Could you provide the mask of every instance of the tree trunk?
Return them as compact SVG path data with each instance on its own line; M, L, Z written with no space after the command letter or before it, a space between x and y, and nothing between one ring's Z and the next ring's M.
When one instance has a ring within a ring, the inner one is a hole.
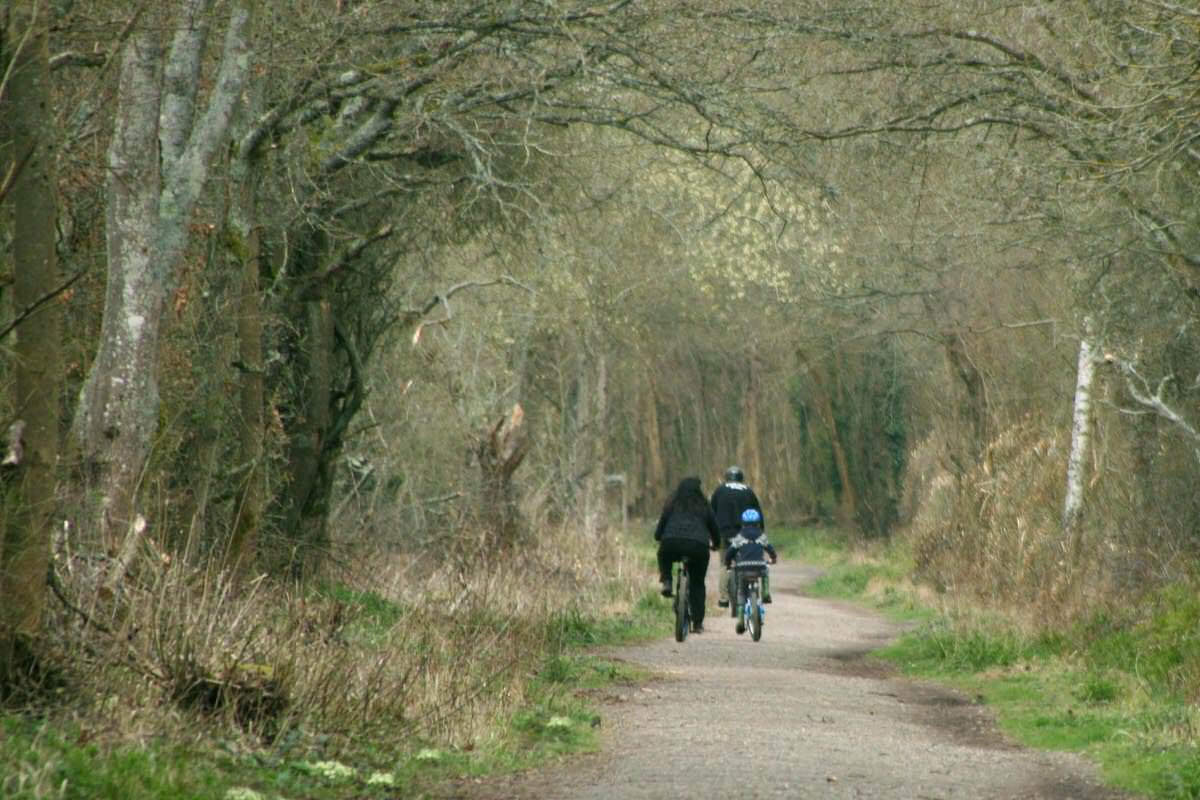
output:
M238 464L246 470L235 498L235 515L232 534L226 555L226 567L235 572L243 572L255 559L265 497L263 456L265 428L265 401L263 343L263 311L259 283L261 244L253 187L244 187L239 190L248 196L243 198L244 206L234 212L233 229L245 248L239 259L241 280L238 308L240 438Z
M763 466L759 414L758 415L759 402L756 370L752 366L745 384L742 399L741 429L739 437L740 443L741 459L747 471L748 480L757 487L760 498L766 503L770 490L770 481L764 473Z
M294 548L290 567L294 578L317 567L329 548L328 517L337 464L349 425L362 406L366 390L363 364L352 335L336 316L334 304L337 273L371 242L363 239L338 256L333 257L326 233L318 227L308 226L295 233L286 270L293 286L280 314L288 323L286 407L283 422L288 441L287 486L279 501L283 509L283 537Z
M596 348L594 386L588 414L588 429L585 433L589 441L585 452L589 463L585 465L587 472L584 509L585 529L590 533L595 534L602 530L606 495L607 451L607 440L610 433L607 422L608 414L608 373L606 356Z
M974 456L986 450L989 437L989 412L985 385L982 375L966 351L962 337L956 334L947 334L942 337L945 353L952 370L962 383L966 396L961 405L961 416L965 421L973 438Z
M1081 538L1078 523L1084 500L1085 471L1090 454L1092 405L1092 390L1095 372L1096 361L1091 340L1091 325L1087 322L1085 334L1080 343L1077 370L1077 380L1074 398L1072 434L1066 481L1066 492L1063 514L1063 528L1070 541L1072 551L1077 557L1081 551Z
M567 469L567 488L570 493L570 503L574 514L587 525L587 517L589 481L593 467L591 456L593 397L588 359L578 352L573 358L573 377L567 391L568 405L564 406L570 445L568 452L569 462ZM581 352L586 349L586 345L578 342L577 346Z
M643 394L645 410L645 448L646 468L645 483L641 490L645 502L639 504L643 514L653 514L656 510L653 506L656 499L660 498L666 487L666 471L662 448L662 441L659 416L657 391L654 381L651 377Z
M294 578L313 572L328 550L327 510L333 479L333 463L326 453L331 422L331 400L334 376L333 358L336 338L332 309L328 300L319 295L302 301L299 317L304 321L305 339L299 343L297 371L303 381L298 393L300 404L293 416L288 445L288 473L290 482L286 490L286 512L284 527L293 546L290 569Z
M108 275L100 347L81 392L73 430L87 474L84 478L97 497L98 507L87 510L100 516L86 520L109 550L116 553L122 533L132 518L133 495L157 422L157 342L165 285L154 265L155 229L158 216L159 160L157 156L157 126L162 49L154 32L143 30L135 34L125 48L118 91L116 126L108 152L107 233Z
M263 301L259 284L261 268L262 244L258 205L258 183L261 160L257 152L237 152L232 165L230 178L233 193L228 229L231 240L231 260L240 277L238 296L239 396L239 420L240 438L237 462L245 471L235 496L233 528L225 555L225 566L237 576L244 574L257 557L259 532L266 498L263 463L265 431L265 367L263 355ZM242 114L248 121L257 115L261 92L255 87L249 90L251 99Z
M489 548L505 550L511 548L517 541L521 532L521 523L512 478L528 451L529 441L525 430L523 408L517 403L508 416L503 417L479 436L475 449L481 483L479 518L487 533Z
M841 486L838 497L839 503L839 522L846 526L857 526L858 522L857 497L845 449L833 409L829 381L822 368L810 363L808 371L818 414L827 429L835 465Z
M8 43L24 42L14 55L10 82L0 103L0 116L5 117L12 135L12 164L20 169L12 188L13 222L14 303L17 313L33 312L15 329L16 393L13 404L18 418L4 467L5 510L0 547L0 682L10 685L19 670L22 652L41 626L56 497L62 368L60 304L51 297L60 286L56 253L56 187L48 57L48 16L43 3L19 2L10 8L9 29L2 34Z
M84 524L112 551L118 549L133 520L136 494L157 428L159 408L158 383L158 347L162 307L174 284L176 269L186 249L189 221L207 176L210 157L223 140L246 73L246 29L250 11L240 5L233 7L216 84L203 115L195 120L195 105L200 89L200 64L207 38L207 19L213 0L182 0L169 56L159 40L163 20L146 20L125 46L119 84L116 123L108 154L107 221L108 282L98 352L82 388L72 431L87 481L94 490L96 506L85 510Z

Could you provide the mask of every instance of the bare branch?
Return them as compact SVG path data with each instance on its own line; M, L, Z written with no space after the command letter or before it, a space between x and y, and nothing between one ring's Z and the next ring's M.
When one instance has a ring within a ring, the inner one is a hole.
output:
M21 324L25 320L35 313L46 304L65 292L84 275L86 271L80 271L69 278L61 285L18 313L15 318L0 330L0 341L4 338Z
M537 294L533 289L508 275L503 275L493 279L475 280L465 281L452 286L444 292L432 296L421 309L409 309L402 316L403 324L410 325L416 323L440 305L445 309L445 317L418 323L412 338L414 348L419 342L424 328L435 325L446 324L454 318L448 303L449 299L458 293L467 289L485 287L504 284L522 289L531 294Z
M1149 381L1139 373L1134 364L1112 353L1105 353L1104 358L1105 363L1116 366L1125 376L1127 390L1134 401L1158 416L1172 423L1192 441L1196 457L1200 462L1200 431L1183 417L1179 412L1169 406L1163 396L1167 385L1175 379L1173 375L1163 376L1155 388L1151 389Z
M1185 7L1175 3L1165 2L1165 0L1139 0L1139 2L1163 10L1195 18L1200 18L1200 10Z
M82 53L75 51L65 51L54 56L50 57L48 61L49 67L52 71L68 67L101 67L108 63L111 54L106 52Z

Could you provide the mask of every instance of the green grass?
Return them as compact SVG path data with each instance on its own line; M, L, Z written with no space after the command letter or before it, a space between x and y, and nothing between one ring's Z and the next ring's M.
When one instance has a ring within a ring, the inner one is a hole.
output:
M927 619L931 614L914 596L906 580L912 566L907 550L897 543L877 542L867 547L858 546L848 535L836 529L807 527L772 529L769 535L782 560L800 562L821 568L821 575L804 588L805 593L811 596L856 601L868 604L892 618L903 621Z
M73 724L60 721L35 721L9 715L0 722L0 798L7 800L126 800L174 800L181 797L198 800L250 800L254 798L310 798L320 800L396 798L400 763L380 769L337 764L314 755L305 759L276 750L248 753L222 748L218 742L206 747L176 743L148 742L141 746L104 747L86 741L87 735ZM382 775L391 775L391 786L384 782Z
M793 528L789 527L772 527L768 532L768 538L777 550L781 558L824 567L832 566L846 559L848 555L848 542L845 536L834 529L810 527Z
M1182 633L1181 609L1192 607L1170 591L1156 605L1173 610L1165 619L1157 614L1138 622L1096 618L1066 634L1025 635L999 621L936 619L917 628L877 655L898 665L907 674L942 681L981 698L997 711L1002 729L1021 743L1035 748L1083 752L1099 764L1107 781L1116 786L1162 800L1200 797L1200 712L1179 693L1181 677L1194 667L1187 653L1191 644Z
M183 747L162 748L153 744L144 749L122 748L106 751L95 745L81 741L77 731L9 716L0 723L3 735L0 739L0 798L92 798L117 800L130 797L149 798L219 798L223 796L224 783L219 770Z
M1015 662L1003 665L1011 651L1005 646L990 651L994 656L974 665L964 661L941 661L927 657L937 646L917 643L927 635L922 631L909 636L882 654L913 675L941 680L982 699L997 711L1002 729L1021 743L1034 748L1085 753L1099 764L1107 780L1114 785L1155 798L1200 798L1200 753L1193 733L1185 733L1194 713L1178 698L1150 691L1126 673L1101 673L1067 653L1050 654L1034 646L1022 648Z
M562 647L571 648L602 646L614 646L647 639L662 634L669 629L668 607L653 589L647 588L639 597L628 614L610 615L589 614L578 608L569 609L557 615L550 623L551 633Z

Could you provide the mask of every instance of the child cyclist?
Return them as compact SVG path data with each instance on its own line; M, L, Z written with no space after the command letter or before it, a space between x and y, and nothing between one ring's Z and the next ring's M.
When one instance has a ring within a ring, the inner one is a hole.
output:
M774 548L769 542L761 526L761 513L756 509L748 508L741 515L742 525L736 536L731 539L727 550L724 555L724 562L727 567L732 567L737 580L736 589L736 601L739 607L745 602L741 573L751 573L761 575L761 583L764 603L771 603L767 558L773 564L777 562L777 554ZM745 628L739 616L737 633L744 633Z

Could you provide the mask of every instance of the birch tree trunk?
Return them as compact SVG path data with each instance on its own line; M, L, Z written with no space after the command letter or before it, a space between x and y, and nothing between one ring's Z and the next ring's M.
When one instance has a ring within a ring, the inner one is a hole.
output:
M40 632L56 497L62 367L61 306L52 297L60 287L56 249L56 186L48 56L49 21L44 2L17 2L9 10L9 30L0 29L0 40L10 44L13 61L10 81L0 102L0 116L4 116L12 138L11 164L18 170L12 187L13 221L14 305L17 314L28 314L15 330L16 392L14 406L18 420L10 430L9 450L0 469L4 495L3 525L0 529L0 684L10 685L20 668L26 643Z
M72 432L94 501L86 510L83 522L110 551L118 549L135 515L136 492L156 433L159 412L158 353L161 313L187 245L188 224L207 177L210 158L224 139L248 70L247 30L251 6L238 3L232 10L216 82L202 115L195 118L200 89L200 66L208 35L208 19L214 0L181 0L169 54L159 40L163 20L146 19L123 50L115 128L108 154L108 205L106 223L108 275L99 349L81 391Z
M607 439L610 434L608 423L608 409L609 399L607 356L597 346L593 351L595 355L594 391L589 399L587 438L589 442L585 449L585 457L588 463L582 465L586 472L584 495L584 518L586 530L592 535L602 530L606 492Z
M1089 321L1085 326L1085 334L1080 343L1077 368L1077 380L1075 392L1071 443L1066 480L1066 494L1063 513L1063 528L1070 540L1073 554L1079 555L1081 543L1078 528L1078 520L1082 509L1084 497L1084 474L1090 453L1092 406L1092 391L1096 362L1091 337L1091 325Z

